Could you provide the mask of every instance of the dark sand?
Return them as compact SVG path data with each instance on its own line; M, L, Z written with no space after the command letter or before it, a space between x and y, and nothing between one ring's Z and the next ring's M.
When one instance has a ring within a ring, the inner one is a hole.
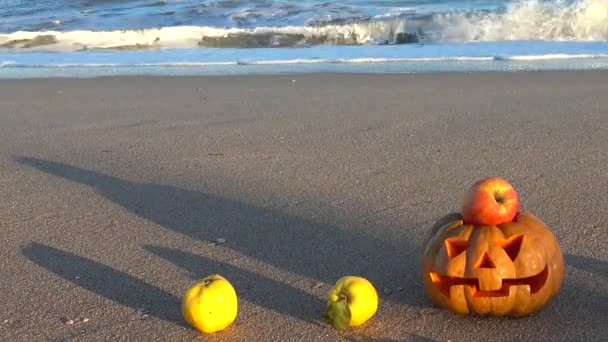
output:
M0 231L0 339L7 341L107 341L111 340L156 341L220 340L225 341L523 341L597 341L608 338L608 72L501 73L405 75L318 75L227 77L143 77L82 79L9 80L0 82ZM487 318L454 315L433 306L424 295L419 276L420 244L433 221L457 208L465 185L489 174L511 179L521 196L522 208L542 218L553 230L561 244L567 264L562 293L541 312L523 319ZM199 335L181 321L179 309L181 293L197 279L212 273L220 273L233 282L240 296L240 313L233 327L212 337ZM326 292L339 277L350 274L364 275L382 292L378 314L362 328L338 333L321 320ZM64 320L88 318L86 323L67 325ZM217 238L227 239L223 245L211 244Z

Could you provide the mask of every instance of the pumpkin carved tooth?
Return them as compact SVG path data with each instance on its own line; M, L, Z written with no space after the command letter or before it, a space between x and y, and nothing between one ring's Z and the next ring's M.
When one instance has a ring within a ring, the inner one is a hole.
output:
M470 287L474 297L502 297L510 295L511 286L529 286L530 290L530 294L534 294L539 291L548 279L548 268L546 265L543 270L534 276L524 278L502 279L502 288L492 291L481 291L479 285L479 280L474 278L464 278L447 276L443 276L431 271L429 275L433 283L446 297L450 298L450 287L462 285Z

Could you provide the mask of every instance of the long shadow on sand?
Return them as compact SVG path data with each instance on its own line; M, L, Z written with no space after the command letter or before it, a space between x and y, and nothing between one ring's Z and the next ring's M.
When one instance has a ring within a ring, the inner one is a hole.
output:
M314 318L322 317L322 310L325 303L318 298L298 289L241 268L202 256L176 249L157 246L143 246L147 251L168 261L187 271L193 280L198 280L210 274L218 273L224 276L233 283L238 285L237 292L239 297L257 305L273 309L279 313L311 322L319 320Z
M565 296L573 302L575 307L584 307L587 312L592 313L599 313L603 320L608 313L608 291L597 286L590 286L587 288L582 288L580 284L574 286L567 278L564 283L564 287L563 292ZM576 268L590 273L594 275L593 279L599 284L604 284L608 279L608 262L578 255L566 254L565 257L566 264Z
M165 228L199 240L211 242L220 237L228 240L223 246L276 267L332 285L341 275L354 274L363 275L379 286L390 283L407 289L392 295L387 299L413 306L430 306L423 293L418 273L419 250L417 246L406 245L396 248L376 238L351 231L346 231L338 227L319 223L280 212L213 195L170 186L129 181L100 173L56 162L26 157L15 157L16 161L40 171L94 188L98 194L140 216L156 223ZM154 253L174 261L179 257L191 258L189 262L178 262L181 266L199 273L199 269L192 269L192 255L180 255L178 251L149 247ZM307 313L315 312L317 304L311 301L301 293L291 293L298 296L303 303L308 302ZM243 271L231 270L223 265L227 272L232 272L237 277L254 276ZM281 310L271 299L268 303L257 303L275 310ZM277 296L288 295L277 292ZM283 291L290 290L283 285ZM404 231L411 227L403 227Z
M570 254L566 254L565 257L566 263L575 267L582 270L604 277L608 277L608 262L582 256Z
M39 243L31 243L22 249L22 253L30 260L36 264L73 283L85 289L103 297L137 310L143 308L145 312L160 319L180 325L185 325L180 316L180 299L161 289L150 285L145 282L93 260Z

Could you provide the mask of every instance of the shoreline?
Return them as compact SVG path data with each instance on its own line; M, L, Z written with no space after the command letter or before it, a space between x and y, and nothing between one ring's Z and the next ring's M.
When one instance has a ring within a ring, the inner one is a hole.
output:
M242 65L217 65L210 68L193 66L142 66L96 67L92 66L82 67L17 67L5 66L0 68L0 80L39 79L84 79L114 77L238 77L261 76L292 76L318 74L375 75L407 75L446 74L498 73L503 74L581 72L608 72L608 58L590 59L577 66L563 66L559 60L533 65L528 62L515 62L493 61L483 62L489 64L497 64L484 66L474 62L467 66L467 62L456 61L446 62L443 66L431 65L437 62L392 62L361 64L340 64L328 63L324 64ZM605 61L600 65L593 64L595 60ZM426 64L421 66L417 63Z
M604 42L553 42L516 41L512 42L485 42L477 43L380 46L322 46L306 48L284 48L246 49L226 48L195 50L191 49L124 51L58 52L26 52L18 53L7 51L0 52L0 79L55 77L83 77L133 75L206 75L299 74L315 72L328 73L415 73L438 72L484 72L489 71L510 72L542 70L547 71L572 70L608 70L608 44Z
M328 76L364 78L386 77L390 78L401 77L426 77L430 76L443 77L441 76L452 77L482 75L489 75L493 76L506 75L518 75L524 78L528 75L535 76L564 75L569 74L574 76L583 75L608 74L608 69L584 69L580 70L562 69L557 70L512 70L508 71L486 70L471 71L463 70L406 72L375 72L355 71L351 72L329 71L309 71L280 73L222 74L124 74L89 76L60 76L38 77L12 78L0 78L0 82L31 81L57 80L66 81L102 80L121 79L201 79L214 78L219 79L223 78L227 79L246 78L276 78L319 77L323 78Z

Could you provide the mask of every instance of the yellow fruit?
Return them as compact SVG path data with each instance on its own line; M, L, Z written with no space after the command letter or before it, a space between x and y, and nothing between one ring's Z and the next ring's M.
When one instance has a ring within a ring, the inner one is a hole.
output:
M346 276L339 279L328 294L326 316L330 323L337 329L343 329L349 326L357 326L362 324L369 320L376 312L378 307L378 297L377 292L371 282L364 278L356 276Z
M220 331L230 326L237 316L238 308L238 302L236 293L230 282L220 275L215 274L207 277L191 287L187 290L182 300L182 314L184 318L191 326L199 331L206 333L212 333Z

